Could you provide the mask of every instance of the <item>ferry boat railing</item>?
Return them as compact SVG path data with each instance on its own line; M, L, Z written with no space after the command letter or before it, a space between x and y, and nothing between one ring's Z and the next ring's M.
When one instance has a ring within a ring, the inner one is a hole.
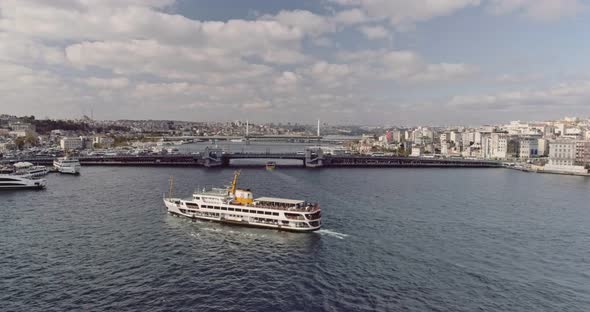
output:
M256 203L256 202L252 205L243 205L241 206L250 207L278 210L286 211L299 212L315 212L319 210L320 210L320 205L316 203L307 205L302 207L293 206L275 205ZM231 201L233 202L229 202L233 205L242 205L237 202Z

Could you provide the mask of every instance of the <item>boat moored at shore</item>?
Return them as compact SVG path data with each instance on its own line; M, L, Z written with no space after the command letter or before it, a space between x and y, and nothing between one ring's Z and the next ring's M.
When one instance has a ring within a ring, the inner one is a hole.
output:
M68 156L60 158L54 160L53 164L55 168L56 168L58 172L66 174L72 174L76 175L80 174L80 170L81 166L79 160L76 158L72 158Z
M44 176L48 174L49 173L49 169L47 167L43 166L38 166L33 164L29 162L19 162L13 165L15 169L14 174L17 175L28 178L32 178Z
M0 190L6 190L29 189L43 189L46 185L46 179L33 179L25 177L14 175L0 174Z
M194 192L193 197L186 199L169 197L163 197L168 212L174 215L195 219L250 226L300 232L306 232L318 230L321 226L321 210L319 205L315 203L310 203L303 200L297 200L280 198L262 197L254 199L250 190L237 188L237 182L240 172L236 171L230 188L216 188ZM173 188L171 179L171 194Z

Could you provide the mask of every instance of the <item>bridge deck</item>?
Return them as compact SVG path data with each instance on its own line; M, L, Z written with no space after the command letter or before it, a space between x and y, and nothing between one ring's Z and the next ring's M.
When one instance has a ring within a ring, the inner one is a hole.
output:
M289 159L302 160L305 165L311 165L319 167L374 167L378 166L385 167L501 167L501 163L496 161L476 160L420 158L410 157L376 157L352 155L339 156L325 155L319 158L314 155L311 159L307 159L305 155L294 153L235 153L220 155L218 159L209 156L188 154L174 155L119 156L85 157L79 158L82 165L99 165L140 166L229 166L232 159ZM26 161L43 165L52 165L53 158L42 157L44 158L33 157L19 159L5 160L3 161L13 163L19 161Z

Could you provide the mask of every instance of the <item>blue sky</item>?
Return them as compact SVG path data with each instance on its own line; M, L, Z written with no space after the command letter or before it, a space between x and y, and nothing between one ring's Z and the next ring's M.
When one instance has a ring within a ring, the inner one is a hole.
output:
M255 121L285 121L311 123L318 118L333 124L439 125L458 124L476 125L514 120L544 120L574 115L590 116L590 66L586 56L590 54L590 4L584 0L321 0L314 1L209 0L4 0L0 2L0 112L11 114L58 118L75 118L92 112L97 119L175 119L199 121L249 119Z

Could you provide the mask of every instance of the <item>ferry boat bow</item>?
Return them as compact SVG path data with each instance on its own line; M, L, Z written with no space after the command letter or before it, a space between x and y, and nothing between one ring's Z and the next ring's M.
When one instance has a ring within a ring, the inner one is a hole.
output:
M236 171L231 186L227 188L213 188L209 190L196 191L191 198L185 199L172 197L173 179L170 180L170 192L168 197L164 197L164 203L169 213L175 215L195 219L234 224L291 231L304 232L319 230L321 226L321 210L319 204L300 200L266 197L261 197L254 199L251 191L247 189L237 189L237 183L240 172Z

